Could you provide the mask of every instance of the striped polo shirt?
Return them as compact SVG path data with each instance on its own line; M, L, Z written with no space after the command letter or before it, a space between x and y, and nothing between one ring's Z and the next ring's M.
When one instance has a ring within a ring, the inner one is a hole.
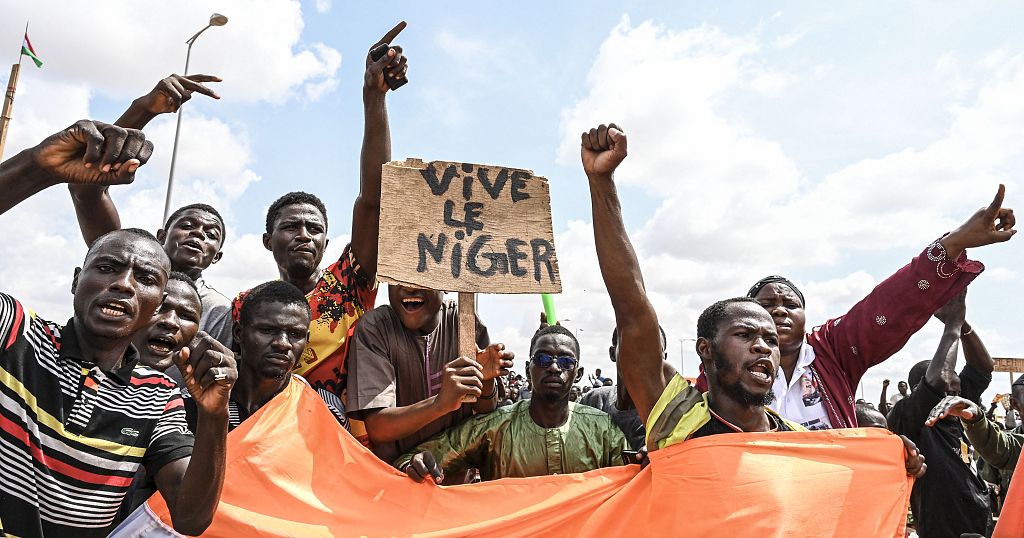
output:
M141 465L153 476L166 464L192 454L193 436L186 424L182 400L173 382L161 373L139 364L137 351L130 346L121 367L108 373L83 358L72 319L63 327L41 319L10 296L0 293L0 536L107 536L122 499Z

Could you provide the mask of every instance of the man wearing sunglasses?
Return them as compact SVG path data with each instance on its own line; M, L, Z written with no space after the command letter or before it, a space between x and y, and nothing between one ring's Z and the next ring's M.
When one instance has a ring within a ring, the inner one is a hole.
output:
M496 410L486 415L478 415L422 443L395 461L395 465L419 483L430 476L439 485L449 475L471 468L479 468L483 481L507 477L523 477L582 472L622 464L622 452L627 446L623 435L605 412L569 401L572 385L583 377L583 368L579 366L579 344L570 330L558 325L542 327L533 337L528 371L533 388L532 398Z

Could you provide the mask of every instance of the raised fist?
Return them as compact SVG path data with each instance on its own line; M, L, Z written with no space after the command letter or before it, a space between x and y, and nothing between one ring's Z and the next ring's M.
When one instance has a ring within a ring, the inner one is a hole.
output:
M603 124L581 134L581 154L584 170L588 177L603 176L610 176L627 155L627 138L623 131L613 123L607 126Z
M80 120L69 127L48 137L30 150L33 161L42 172L50 176L58 182L80 184L99 185L127 184L133 181L137 169L148 161L153 151L153 144L146 140L142 131L124 128L92 120Z

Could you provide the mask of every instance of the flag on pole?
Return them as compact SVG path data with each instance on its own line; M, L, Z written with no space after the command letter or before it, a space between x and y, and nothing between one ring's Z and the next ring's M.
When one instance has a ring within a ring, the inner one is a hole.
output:
M21 54L30 57L38 68L41 68L43 64L42 60L37 56L29 38L27 31L24 35L23 46L22 44Z

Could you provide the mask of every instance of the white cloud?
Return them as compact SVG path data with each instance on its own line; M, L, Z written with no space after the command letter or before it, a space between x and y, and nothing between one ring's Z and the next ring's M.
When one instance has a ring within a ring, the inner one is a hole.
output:
M629 156L615 178L622 188L637 187L660 202L648 220L631 232L644 272L648 293L669 336L670 361L678 365L678 339L692 336L700 310L715 300L745 293L747 284L771 273L812 274L810 269L852 259L847 276L798 282L807 296L809 326L845 312L899 265L869 272L856 260L868 252L906 250L897 263L910 259L924 244L955 226L990 199L998 182L1008 183L1008 192L1019 192L1013 174L1024 162L1018 135L1024 131L1024 104L1017 98L1024 90L1024 56L992 53L980 64L961 69L954 54L936 63L936 75L947 77L961 90L951 92L946 127L936 138L880 156L861 155L859 161L836 166L819 177L808 177L780 144L723 113L737 94L774 91L800 76L814 79L826 76L830 66L809 66L806 74L784 74L761 57L762 46L757 37L730 35L707 25L678 32L648 21L635 25L625 18L604 41L589 74L584 96L563 111L558 160L579 167L579 132L600 123L619 122L629 136ZM585 326L609 332L614 322L598 271L588 223L573 222L558 238L559 260L575 269L563 273L564 296L557 300L580 312ZM877 390L883 377L903 380L914 361L931 358L939 331L934 322L912 339L908 347L864 377L869 390ZM603 333L584 352L592 356L608 345ZM1016 272L995 268L991 277L1002 280L1015 278ZM695 372L695 357L686 343L687 373ZM1020 338L1001 338L1006 347ZM646 51L661 51L654 62Z
M187 39L206 24L213 8L230 17L227 26L209 28L193 45L190 72L220 75L225 81L216 87L226 99L281 103L299 94L314 100L334 86L324 84L333 80L340 64L340 52L319 43L306 45L301 42L303 23L300 3L296 0L223 0L214 5L197 0L175 2L173 10L158 2L134 2L119 0L103 3L102 14L98 14L95 5L47 0L29 3L7 3L0 25L0 35L20 35L22 21L35 17L29 32L37 51L44 61L47 78L73 83L89 82L96 90L117 98L134 97L149 89L156 81L172 72L180 73L184 65ZM46 13L46 17L40 20L39 13Z
M315 8L317 12L322 14L327 13L331 10L332 6L332 0L315 0Z

